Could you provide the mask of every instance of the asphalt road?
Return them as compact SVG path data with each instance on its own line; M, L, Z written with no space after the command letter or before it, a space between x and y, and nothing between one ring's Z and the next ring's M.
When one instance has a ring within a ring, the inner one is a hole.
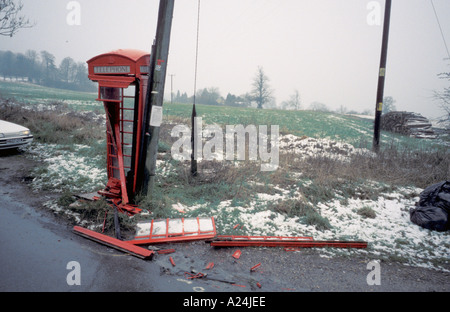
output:
M41 292L57 292L76 291L87 292L146 291L150 292L165 291L192 291L192 287L184 283L177 282L175 278L160 274L160 268L156 264L148 262L106 247L76 235L67 227L36 211L30 207L19 202L7 194L2 187L2 203L0 209L0 248L1 252L0 261L0 291ZM79 267L70 264L75 261Z
M58 195L48 193L32 193L28 185L30 169L37 165L20 153L0 153L0 291L5 292L153 292L181 292L181 298L187 294L199 292L216 293L252 293L347 292L427 292L431 291L446 292L450 290L450 274L427 269L410 267L394 262L380 262L380 283L371 286L366 280L371 271L367 266L372 260L363 257L347 258L328 258L321 256L320 250L307 249L296 252L287 252L280 248L241 248L242 254L238 260L231 257L236 248L214 248L203 242L170 244L159 246L164 249L174 248L176 252L169 255L158 255L152 260L143 260L102 245L74 234L71 225L66 224L42 208L44 202ZM205 279L189 279L185 272L201 272L209 274ZM215 264L214 269L206 271L205 267L210 261ZM260 262L260 268L253 273L248 269ZM169 257L174 258L175 266L170 263Z

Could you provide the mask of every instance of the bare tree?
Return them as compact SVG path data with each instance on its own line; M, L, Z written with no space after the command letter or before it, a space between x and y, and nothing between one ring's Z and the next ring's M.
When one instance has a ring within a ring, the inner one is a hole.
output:
M296 110L300 110L301 106L301 97L299 91L296 89L295 88L294 94L290 96L290 100L289 101L292 107Z
M14 0L0 0L0 35L4 36L8 36L12 37L19 29L25 28L29 28L35 26L25 16L19 15L23 7L22 1L15 2Z
M25 53L25 55L28 60L29 67L28 72L28 78L29 82L36 82L39 78L40 74L40 70L38 65L39 61L39 57L38 53L34 50L28 50Z
M82 62L79 62L74 65L74 82L79 85L88 84L91 82L87 79L88 74L86 66L86 63Z
M301 97L299 92L296 88L294 91L294 94L290 95L290 97L288 101L283 101L281 104L281 108L287 110L300 110L301 108Z
M341 115L347 114L348 110L344 105L340 105L340 107L335 111L339 114L343 114Z
M45 83L49 83L51 81L55 80L56 73L57 69L55 63L55 56L49 52L44 50L45 51L41 51L41 56L43 69L45 74L44 79Z
M75 74L75 69L76 63L71 57L65 57L61 62L60 66L59 67L59 72L62 80L67 83L72 82Z
M440 118L439 123L443 125L447 130L450 130L450 88L445 88L444 90L439 92L435 90L434 94L435 98L440 102L439 106L445 114ZM450 73L442 73L438 75L442 79L446 79L450 81Z
M262 109L264 104L269 102L272 98L272 94L273 92L268 83L269 79L265 74L262 67L258 67L257 73L254 78L252 86L254 87L251 92L252 98L256 101L258 109Z
M310 104L309 109L315 111L328 112L329 110L326 104L316 101L315 101Z
M383 114L385 114L392 111L396 111L395 102L396 102L394 98L391 96L386 96L385 98L384 96L384 101L382 110Z

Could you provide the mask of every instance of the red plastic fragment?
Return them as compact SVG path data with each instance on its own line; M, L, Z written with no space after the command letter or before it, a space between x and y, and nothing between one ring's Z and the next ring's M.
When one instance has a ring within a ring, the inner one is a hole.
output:
M261 263L259 263L257 264L250 269L251 272L255 271L260 265L261 267Z
M193 279L202 278L206 276L206 275L200 272L196 274L188 273L190 272L185 272L184 275L186 279Z
M210 264L209 262L205 268L206 269L208 270L213 268L214 267L214 263L212 262L210 262Z
M175 251L175 249L166 249L164 250L159 250L157 251L159 255L160 254L167 254L174 253Z
M241 251L239 250L237 250L237 252L236 250L232 256L233 258L238 259L239 259L241 255Z
M169 259L173 267L174 266L175 268L176 265L173 258L171 256Z

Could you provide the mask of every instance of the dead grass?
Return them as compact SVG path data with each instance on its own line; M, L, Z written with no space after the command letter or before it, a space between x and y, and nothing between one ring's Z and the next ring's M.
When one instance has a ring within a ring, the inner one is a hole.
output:
M393 185L413 186L424 188L434 183L448 179L450 175L450 154L447 148L442 148L433 150L407 149L401 148L393 144L381 150L375 157L364 155L353 155L348 162L322 157L303 159L298 159L295 154L288 153L280 156L280 166L283 168L289 168L288 171L302 173L303 177L311 179L317 184L331 186L335 184L342 184L342 180L348 183L368 180Z
M368 207L362 207L356 212L364 218L372 218L372 219L376 218L376 213L372 208Z
M30 109L25 108L21 105L13 102L7 99L0 99L0 119L16 123L24 126L30 129L36 140L42 143L69 144L85 144L95 140L104 139L105 134L104 126L94 122L87 116L71 111L66 104L60 102L56 102L49 104L48 108L42 110Z

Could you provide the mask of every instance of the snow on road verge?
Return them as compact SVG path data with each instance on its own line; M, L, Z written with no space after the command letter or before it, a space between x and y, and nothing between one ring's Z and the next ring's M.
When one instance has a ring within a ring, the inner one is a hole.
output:
M196 210L204 212L206 205L210 208L210 215L214 216L217 224L221 227L221 235L280 236L311 236L316 240L340 240L367 241L369 247L365 249L322 249L323 254L327 256L357 254L364 255L377 259L392 260L399 261L407 265L429 268L448 272L450 244L450 238L449 233L431 231L420 227L412 223L409 218L409 209L414 207L418 197L413 197L422 191L416 188L403 188L395 192L383 194L376 200L348 199L344 205L340 199L318 204L316 208L320 211L321 216L329 220L332 229L326 230L319 230L313 225L304 224L301 217L290 217L285 214L272 211L267 209L267 204L279 200L291 199L287 196L283 198L279 195L257 194L256 199L244 206L234 206L231 200L223 201L216 206L210 206L204 204L189 206L178 203L173 208L190 215L196 215ZM365 217L358 213L362 209L371 208L376 214L375 218ZM236 230L243 230L245 234Z
M355 253L377 259L381 259L399 261L408 265L435 269L449 272L450 238L448 231L443 233L424 229L412 223L409 218L409 210L414 207L422 190L412 187L401 188L393 186L389 192L379 194L377 199L366 200L336 196L333 200L321 202L314 206L321 216L329 221L331 228L318 230L314 225L307 224L300 216L292 216L269 209L267 205L282 201L298 199L301 193L283 189L278 186L271 186L276 192L269 194L255 192L254 196L244 203L238 203L228 200L214 204L208 203L194 204L176 203L173 208L185 216L214 216L222 234L268 235L273 236L311 236L318 240L362 240L368 242L370 248L361 250L329 249L322 249L321 253L326 256ZM88 154L89 146L75 145L69 149L61 146L49 144L35 144L29 149L32 157L46 163L46 168L39 171L33 183L35 190L48 189L62 192L68 189L72 192L87 192L103 188L106 182L106 168L100 168L101 156L87 157L82 155ZM298 156L313 157L323 150L324 156L334 157L336 153L341 161L347 161L347 157L355 153L364 153L370 157L370 151L355 148L349 144L341 143L325 140L284 136L280 147L293 151ZM174 169L169 159L158 161L158 169L163 176ZM363 209L372 211L376 214L371 217L360 214ZM235 227L239 223L239 229L244 232L236 233ZM302 187L307 188L309 184L305 183Z
M84 145L74 145L69 148L55 144L34 144L29 148L29 152L32 158L45 163L45 167L36 169L35 176L32 185L35 191L49 189L55 192L62 192L66 191L77 192L88 192L98 188L103 188L107 180L106 168L99 168L98 163L102 161L102 155L99 155L91 157L83 156L89 153L90 146Z

